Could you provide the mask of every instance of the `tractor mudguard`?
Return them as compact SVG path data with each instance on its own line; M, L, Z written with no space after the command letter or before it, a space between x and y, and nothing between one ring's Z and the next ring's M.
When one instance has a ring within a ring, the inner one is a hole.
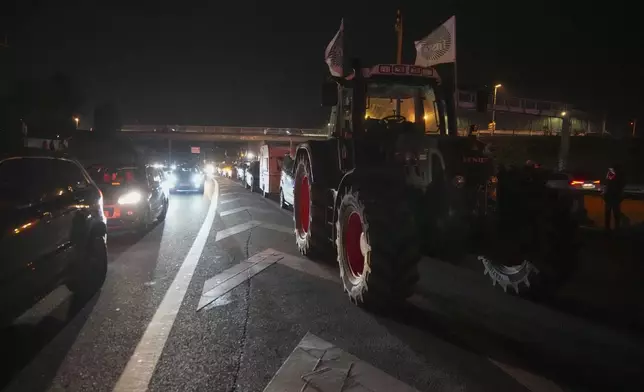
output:
M336 177L338 172L337 163L333 159L336 155L333 148L336 141L332 140L315 141L309 141L298 145L295 156L296 164L303 154L306 154L311 164L311 182L320 186L327 187L336 185L329 183Z
M383 172L382 168L367 168L361 167L350 170L343 175L337 188L334 193L333 208L333 222L337 222L339 207L345 192L355 184L369 182L385 184L389 187L397 186L400 191L406 188L405 179L403 173L393 172L391 173ZM332 233L334 239L336 235L336 228L333 224Z

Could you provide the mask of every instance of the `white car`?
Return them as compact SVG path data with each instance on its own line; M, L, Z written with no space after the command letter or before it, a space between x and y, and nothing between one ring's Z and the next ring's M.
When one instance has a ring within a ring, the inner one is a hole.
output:
M294 167L294 160L287 155L284 159L281 172L280 183L280 208L287 208L294 205L294 175L293 171Z

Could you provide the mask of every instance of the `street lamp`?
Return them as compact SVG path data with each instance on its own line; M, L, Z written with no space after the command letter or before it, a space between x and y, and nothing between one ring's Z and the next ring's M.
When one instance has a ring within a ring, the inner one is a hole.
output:
M80 119L78 118L80 117L75 117L77 116L73 117L74 123L75 121L76 129L78 129Z
M562 111L561 114L562 117L564 117L568 114L567 113L566 111Z
M499 84L494 85L493 101L492 120L492 134L493 136L496 128L495 116L497 97L497 90L503 85Z

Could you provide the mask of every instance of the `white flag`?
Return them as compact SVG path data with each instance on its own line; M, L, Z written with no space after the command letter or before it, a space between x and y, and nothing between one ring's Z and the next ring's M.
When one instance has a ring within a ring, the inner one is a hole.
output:
M415 65L427 67L437 64L456 62L456 47L455 24L455 16L451 16L445 23L421 40L415 42L417 53Z
M343 76L343 33L344 35L343 26L343 21L342 19L340 27L338 31L334 37L328 45L325 51L325 61L329 68L330 72L332 76L341 77Z

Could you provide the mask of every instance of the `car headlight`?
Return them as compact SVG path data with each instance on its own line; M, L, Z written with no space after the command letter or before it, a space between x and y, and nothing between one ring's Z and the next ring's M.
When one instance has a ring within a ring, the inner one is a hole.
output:
M118 204L124 205L125 204L134 204L138 203L142 200L142 196L140 192L134 191L125 194L119 197L118 202Z
M192 182L198 184L202 182L202 178L201 174L193 174L192 178Z
M170 185L174 185L177 181L177 178L175 174L172 173L168 175L167 180Z

